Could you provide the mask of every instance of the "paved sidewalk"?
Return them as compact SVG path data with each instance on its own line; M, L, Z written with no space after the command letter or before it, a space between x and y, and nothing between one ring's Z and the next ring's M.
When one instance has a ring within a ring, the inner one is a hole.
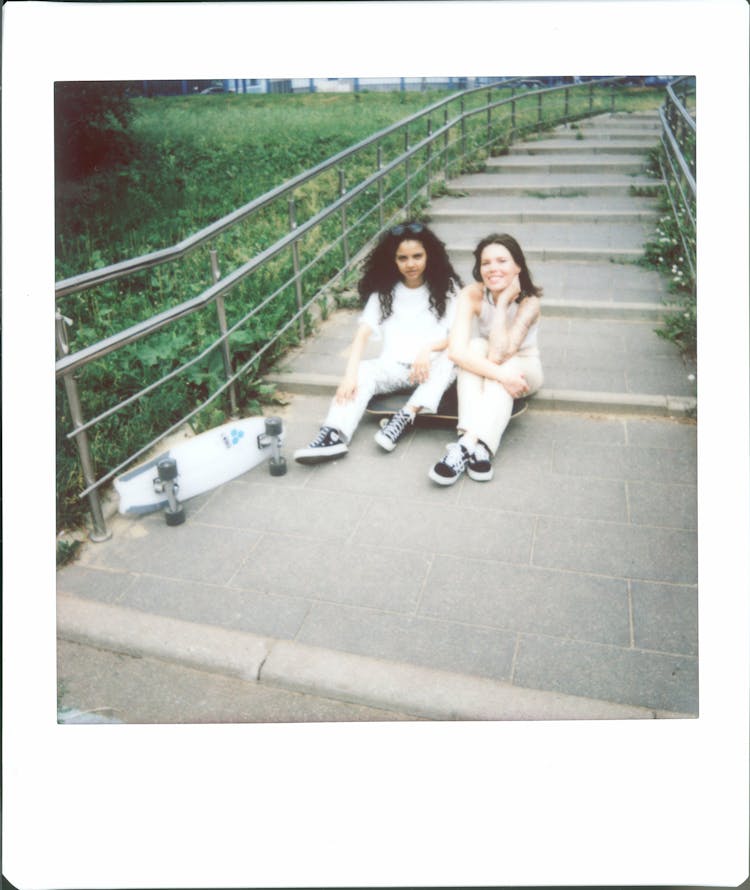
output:
M314 467L296 465L290 454L315 434L344 365L358 313L339 311L272 376L289 402L277 411L285 420L288 474L275 478L262 467L188 503L186 525L168 528L160 514L137 519L114 517L111 541L86 545L78 562L58 571L58 624L60 638L119 652L145 655L284 688L428 719L571 719L696 715L698 711L698 644L695 368L683 362L673 345L656 335L666 294L659 274L621 259L623 250L639 250L653 221L652 206L621 187L617 196L593 186L587 194L559 199L551 173L547 198L520 195L513 206L451 182L462 195L433 202L433 224L468 279L467 247L489 229L519 232L535 278L545 289L541 342L546 379L527 412L511 422L498 452L494 481L483 485L466 478L447 490L430 483L426 472L454 436L451 429L423 419L391 455L374 444L375 419L363 419L347 458ZM463 178L467 180L518 178L518 160L500 172ZM571 221L570 214L595 214L598 221ZM510 212L529 214L530 222L510 222ZM573 191L595 175L586 167ZM565 130L560 141L580 148ZM630 222L629 208L644 218ZM493 200L501 215L491 218Z

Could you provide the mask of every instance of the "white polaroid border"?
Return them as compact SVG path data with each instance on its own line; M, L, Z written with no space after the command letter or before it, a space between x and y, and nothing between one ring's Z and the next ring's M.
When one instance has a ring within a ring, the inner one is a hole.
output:
M736 885L747 877L748 821L748 154L748 14L742 0L661 0L312 3L10 3L3 9L3 536L4 654L3 658L3 874L23 888L198 887L632 885ZM54 514L53 184L52 85L55 80L245 77L443 75L692 74L697 76L699 200L699 431L700 718L693 720L561 723L425 723L205 726L57 726L56 721Z

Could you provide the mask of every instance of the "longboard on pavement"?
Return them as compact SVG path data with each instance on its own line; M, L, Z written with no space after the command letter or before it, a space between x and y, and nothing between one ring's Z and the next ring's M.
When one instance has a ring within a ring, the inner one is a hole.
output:
M366 412L371 415L389 418L404 406L409 395L414 390L405 388L393 392L374 396L368 404ZM454 422L458 420L457 384L454 382L445 392L434 414L423 414L425 418ZM527 398L522 398L514 400L511 418L518 417L527 410Z
M283 475L286 471L286 461L280 454L280 447L283 440L283 424L279 417L254 417L229 422L176 445L115 479L114 486L119 496L119 513L126 515L142 515L166 508L166 519L169 526L184 522L184 510L180 502L192 498L225 483L268 460L271 475Z

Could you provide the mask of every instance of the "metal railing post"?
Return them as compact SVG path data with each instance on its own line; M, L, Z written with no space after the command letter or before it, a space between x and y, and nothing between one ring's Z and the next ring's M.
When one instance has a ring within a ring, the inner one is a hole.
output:
M300 265L298 241L295 239L292 243L292 252L293 266L295 281L295 289L297 301L298 311L302 311L303 300L302 287L300 277ZM292 232L297 228L295 199L293 195L288 201L289 219L290 229ZM299 323L299 331L300 339L304 340L305 335L304 324L304 318L300 314Z
M595 82L591 81L589 87L589 113L591 113L593 109L593 99L594 83Z
M510 139L511 143L515 138L516 132L516 101L514 97L515 95L515 88L513 85L511 88L511 128Z
M449 178L449 144L450 140L449 136L449 132L447 128L448 122L448 107L446 106L444 110L444 115L443 124L446 129L444 137L444 177L446 184Z
M232 379L232 366L229 339L225 337L228 329L223 295L219 295L216 299L216 308L220 334L225 338L222 342L222 357L227 380ZM212 278L214 284L220 280L220 274L216 249L210 249L210 255ZM230 408L232 416L238 416L238 411L235 386L231 383L228 390L230 402Z
M112 533L106 526L98 490L94 489L87 496L92 519L93 528L89 533L90 540L97 543L105 541L112 537ZM86 487L93 485L96 477L87 434L85 430L81 430L74 436L84 481ZM84 425L83 416L75 373L71 372L63 375L63 381L73 424L75 430ZM56 350L59 359L70 352L65 325L73 323L56 310L55 320L56 336Z
M490 88L487 93L487 140L488 152L491 139L491 121L492 109L491 105L492 93Z
M384 189L382 176L378 180L378 199L379 221L379 226L381 230L384 225L383 189ZM377 149L377 167L378 171L381 171L383 166L382 149L382 145L378 142Z
M460 102L461 124L461 164L460 169L463 169L466 157L467 139L466 130L465 107L465 99L462 94Z
M432 134L432 122L431 118L428 118L427 127L427 136L429 140L427 147L427 154L426 169L427 181L426 185L427 189L427 197L428 201L431 200L431 180L432 172L431 168L432 160L432 142L431 138Z
M406 201L405 205L407 213L407 217L411 215L411 192L410 169L410 158L407 156L405 160L405 174L406 196ZM410 146L408 126L405 128L404 143L404 152L408 154Z
M341 208L341 224L345 266L349 266L350 258L348 239L347 218L347 208L345 202ZM345 174L344 170L339 168L339 196L342 197L346 194Z

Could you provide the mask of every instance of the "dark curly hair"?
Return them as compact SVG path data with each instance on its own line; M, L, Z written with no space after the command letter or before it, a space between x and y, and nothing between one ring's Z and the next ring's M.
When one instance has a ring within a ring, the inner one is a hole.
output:
M523 251L515 238L508 234L490 234L481 240L473 252L475 261L472 271L472 275L477 282L482 282L480 268L482 251L491 244L498 244L507 248L516 264L520 268L519 281L521 292L515 302L520 302L524 297L531 296L541 297L544 290L533 283Z
M445 312L449 290L462 287L462 281L452 266L444 244L425 224L414 221L410 221L394 226L386 232L365 260L364 272L357 287L363 306L372 293L378 293L382 320L386 320L392 313L393 291L396 285L402 281L395 259L399 245L406 240L419 241L425 249L427 260L425 272L425 283L428 287L430 307L438 318L442 318Z

